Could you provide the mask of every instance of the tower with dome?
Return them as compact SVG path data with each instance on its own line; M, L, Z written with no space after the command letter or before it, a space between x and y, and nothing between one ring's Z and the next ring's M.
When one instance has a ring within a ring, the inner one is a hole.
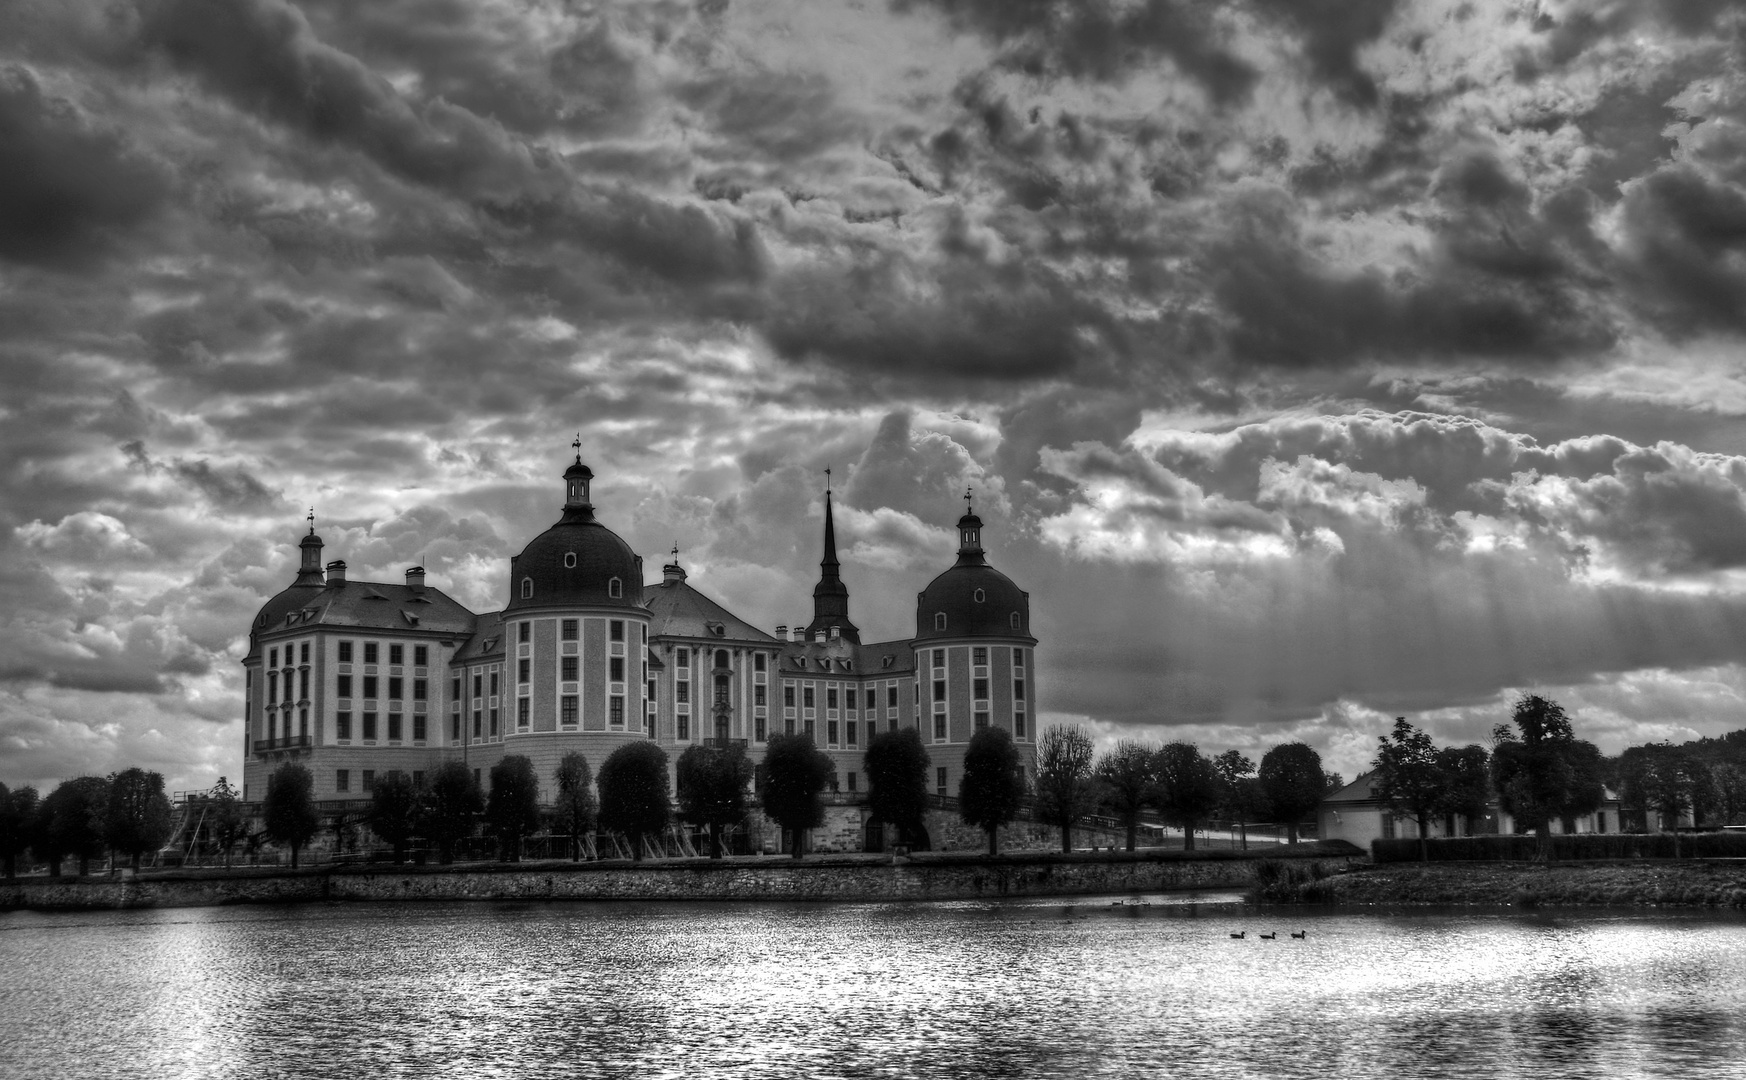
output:
M559 759L579 750L596 772L609 753L627 742L652 739L674 759L688 746L712 741L741 743L756 763L773 733L807 732L834 763L826 825L813 833L816 850L877 849L884 833L865 805L864 749L876 733L915 726L931 759L930 789L948 803L958 788L966 746L977 728L992 725L1009 729L1028 763L1035 731L1035 647L1027 594L987 562L981 522L969 505L959 523L958 560L917 594L914 635L867 643L850 616L850 595L837 554L831 490L825 492L822 555L808 622L766 631L735 615L690 582L675 550L656 581L645 582L644 560L596 516L591 490L594 476L578 455L565 471L562 515L510 560L503 609L476 614L425 581L421 566L396 583L348 580L344 561L321 562L324 546L311 517L295 581L261 607L251 627L245 667L244 798L261 798L270 772L289 759L309 767L318 801L368 799L377 778L401 770L418 782L448 759L463 761L487 785L491 766L510 753L529 757L549 801Z

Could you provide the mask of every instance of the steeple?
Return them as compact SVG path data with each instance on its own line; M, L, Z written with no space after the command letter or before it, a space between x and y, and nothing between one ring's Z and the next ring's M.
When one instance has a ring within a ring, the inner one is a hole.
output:
M814 590L814 616L806 631L807 640L814 640L819 632L823 632L828 640L834 627L844 639L858 644L858 630L850 621L848 615L848 591L840 576L840 565L837 556L830 483L830 469L826 468L827 484L824 529L823 556L820 563L821 576Z
M592 520L593 510L590 495L590 487L594 473L581 461L579 432L572 445L575 450L575 461L564 473L566 485L565 520Z
M980 538L982 522L974 513L971 490L967 488L964 498L966 505L966 514L957 522L960 535L960 547L958 555L958 565L979 565L986 564L986 557Z
M312 506L307 516L308 526L308 533L300 542L301 563L297 577L294 582L295 586L309 585L322 586L324 582L322 558L323 542L315 532L315 512Z

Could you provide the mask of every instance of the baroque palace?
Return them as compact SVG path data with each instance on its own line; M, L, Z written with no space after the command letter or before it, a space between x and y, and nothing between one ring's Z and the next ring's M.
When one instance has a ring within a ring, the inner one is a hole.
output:
M425 581L422 567L408 569L403 584L348 580L344 561L322 563L323 541L309 528L295 581L263 606L253 622L245 663L245 799L264 796L268 774L290 758L311 768L318 800L367 797L375 778L397 769L421 777L445 760L461 759L486 783L491 766L508 753L529 757L547 795L560 758L580 750L596 772L612 750L632 740L651 739L672 755L709 740L742 741L756 762L770 734L806 731L835 762L834 801L852 808L865 786L861 755L875 732L917 725L932 762L934 791L955 796L967 743L977 727L1006 726L1028 758L1035 733L1036 668L1028 595L985 559L981 520L969 511L959 521L958 560L918 593L913 637L868 643L849 616L849 590L840 576L829 491L825 495L823 554L810 623L766 634L691 586L675 555L657 583L645 584L642 558L596 518L589 491L594 474L578 458L565 472L563 516L509 561L507 602L501 611L474 613Z

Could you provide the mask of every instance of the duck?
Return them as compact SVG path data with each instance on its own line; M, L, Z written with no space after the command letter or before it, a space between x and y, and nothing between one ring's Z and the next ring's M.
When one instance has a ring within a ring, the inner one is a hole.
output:
M1303 940L1307 939L1307 932L1301 931L1299 932L1293 932L1289 934L1292 939Z
M1260 940L1275 940L1277 937L1277 932L1273 932L1275 933L1263 934L1258 935Z
M1241 932L1235 932L1228 935L1233 939L1244 939L1246 936L1246 930Z

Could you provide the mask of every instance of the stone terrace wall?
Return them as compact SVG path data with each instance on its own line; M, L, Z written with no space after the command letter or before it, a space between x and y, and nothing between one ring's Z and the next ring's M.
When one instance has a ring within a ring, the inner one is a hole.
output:
M1257 858L1224 853L1222 857L1183 858L1180 852L1134 854L1016 855L990 859L941 854L892 861L875 857L817 857L799 861L754 857L709 861L498 864L458 867L326 867L297 871L186 872L134 879L24 879L0 883L0 909L73 910L355 900L791 900L848 901L939 900L1243 888L1254 884ZM1336 854L1318 845L1306 845L1299 855L1336 868L1357 855Z

